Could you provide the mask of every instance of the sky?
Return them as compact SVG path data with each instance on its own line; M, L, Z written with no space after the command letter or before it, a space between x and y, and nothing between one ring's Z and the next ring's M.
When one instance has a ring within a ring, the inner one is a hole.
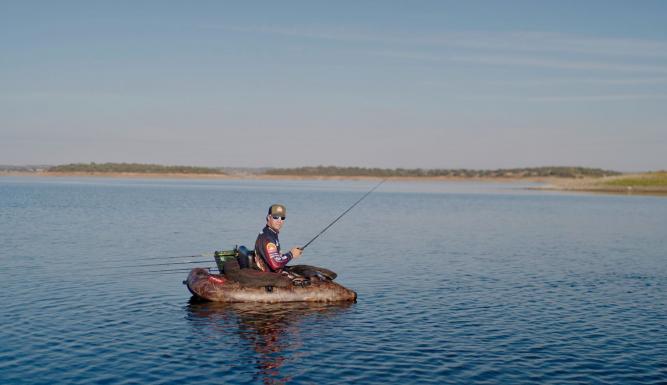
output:
M326 165L395 168L457 168L480 169L551 166L583 166L625 171L667 170L667 1L265 1L0 1L0 165L128 162L221 167L291 167Z

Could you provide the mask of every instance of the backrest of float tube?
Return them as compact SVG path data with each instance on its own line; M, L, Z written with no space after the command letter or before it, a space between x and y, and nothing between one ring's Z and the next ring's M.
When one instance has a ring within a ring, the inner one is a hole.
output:
M242 245L237 248L238 252L237 259L237 261L241 269L245 269L250 268L252 264L251 260L255 253L254 250L250 250L244 246Z

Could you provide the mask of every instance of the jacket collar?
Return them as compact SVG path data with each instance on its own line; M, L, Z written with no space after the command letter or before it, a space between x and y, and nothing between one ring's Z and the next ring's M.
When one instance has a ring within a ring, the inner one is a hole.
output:
M266 232L270 232L276 235L278 235L279 232L274 230L275 229L270 228L267 224L262 232L268 233Z

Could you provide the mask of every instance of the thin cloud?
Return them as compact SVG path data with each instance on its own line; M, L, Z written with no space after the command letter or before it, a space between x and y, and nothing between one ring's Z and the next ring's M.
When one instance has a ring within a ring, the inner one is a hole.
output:
M643 73L667 73L667 66L637 64L617 63L598 61L587 61L573 58L571 59L562 59L544 58L525 55L502 55L480 54L459 55L445 54L437 54L414 52L388 51L377 51L370 54L381 56L423 61L444 62L456 62L494 66L517 66L547 68L567 70L596 70Z
M667 67L663 66L636 64L615 63L607 62L587 61L575 59L562 59L540 58L516 55L512 56L506 55L462 55L458 56L451 56L447 60L472 63L495 65L523 66L562 69L573 70L600 70L630 72L657 73L667 73Z
M583 85L581 84L616 86L652 85L667 84L667 77L653 77L631 78L615 78L617 77L603 78L573 77L571 78L551 78L527 80L503 80L490 82L490 84L503 86L526 87L538 87L554 85Z
M608 71L651 74L667 74L667 63L663 63L663 58L667 58L667 42L656 40L649 40L622 38L601 38L534 31L519 31L494 33L480 32L444 33L433 35L416 35L410 32L393 31L386 33L351 28L258 26L250 27L208 25L204 28L248 34L267 34L288 37L345 42L356 44L369 44L377 49L366 50L367 54L420 61L455 62L495 66L515 66L580 71Z
M667 99L667 94L602 94L600 95L574 95L552 96L531 96L519 97L503 95L492 95L478 96L462 97L461 99L474 101L485 100L498 100L520 102L605 102L639 100L663 100Z
M494 51L540 52L615 56L628 56L635 57L640 56L662 58L667 57L667 42L661 41L624 38L605 38L589 37L565 34L533 32L529 31L517 31L513 32L486 33L482 32L468 32L446 37L442 39L434 38L434 42L439 42L444 45L454 45L459 47Z
M234 32L256 34L265 34L300 38L330 40L353 42L366 42L385 43L398 42L402 40L389 39L386 37L368 34L346 28L333 28L329 29L300 27L277 27L259 26L251 27L229 26L206 25L201 27L207 29L220 30Z
M579 102L583 101L592 102L618 101L641 100L663 100L667 99L667 94L612 94L608 95L586 95L564 96L554 96L538 97L526 98L525 101L542 102Z
M548 33L536 31L486 32L478 31L470 31L457 33L421 34L410 32L393 31L380 33L351 27L344 28L308 27L254 26L249 27L233 26L206 25L201 28L244 33L266 34L301 38L342 41L353 43L373 43L439 47L449 47L489 51L542 52L615 56L667 58L667 42L659 40L624 38L605 38L556 33Z

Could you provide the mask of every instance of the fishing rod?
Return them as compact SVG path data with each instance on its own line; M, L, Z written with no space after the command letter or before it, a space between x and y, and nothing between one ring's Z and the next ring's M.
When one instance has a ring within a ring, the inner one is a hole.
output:
M141 267L144 265L120 266L107 266L119 262L139 262L155 260L164 260L165 262L161 264L155 264L151 263L151 266L156 265L178 264L204 262L194 260L209 257L213 257L214 253L203 253L195 255L171 256L136 258L132 257L122 258L113 258L109 259L103 258L97 259L96 262L102 265L98 268L129 267ZM72 266L76 262L68 261L56 261L48 260L48 266ZM0 270L9 269L30 268L36 265L26 265L24 266L0 266ZM171 260L177 260L174 262L166 262Z
M148 267L159 266L182 265L186 264L205 263L211 263L211 260L199 260L195 261L186 261L178 262L156 263L148 264L132 265L128 265L106 266L98 266L98 268L131 268Z
M160 269L164 267L170 267L174 265L181 265L184 263L176 263L172 264L139 265L131 266L99 266L70 269L70 273L81 274L88 276L101 276L122 275L129 275L145 273L170 272L174 272L178 271L183 272L189 272L192 268L188 266L179 266L172 269ZM198 263L202 267L208 269L218 269L212 266L213 261L194 261L186 263ZM91 273L100 273L96 274L91 275ZM147 270L144 268L153 268ZM134 270L127 270L129 269L136 269Z
M189 273L191 269L182 268L178 269L166 269L158 270L138 271L121 273L119 272L115 272L96 274L91 274L83 273L82 276L88 278L96 278L101 277L110 278L130 276L155 275L178 274ZM218 269L214 267L202 267L205 269L209 271L209 272L218 271Z
M202 260L201 258L208 256L213 256L213 252L208 255L204 254L188 256L172 256L149 258L141 258L132 260L139 262L150 260L168 260L161 263L118 265L114 263L121 262L132 262L126 259L98 260L99 263L94 266L86 266L84 269L76 268L77 271L81 271L105 269L113 269L136 268L160 266L182 265L195 264L207 264L212 262L212 260ZM39 266L32 264L34 265L6 266L0 266L0 271L9 271L17 269L29 269L37 267L46 267L44 266ZM76 267L76 264L72 262L50 262L49 260L48 266L67 267Z
M213 256L213 253L203 253L195 255L171 256L154 257L138 258L134 258L131 260L136 261L154 260L177 259L188 259L204 257ZM127 257L122 259L99 259L99 262L126 262L128 261Z
M351 206L346 210L327 226L308 242L303 246L299 249L304 250L308 246L316 239L321 235L340 219L359 203L374 191L382 184L388 179L386 178L382 180L363 196Z
M183 265L198 263L210 263L210 261L197 260L187 261L183 261L183 259L193 259L213 255L210 253L203 253L198 255L180 256L152 257L134 259L134 261L160 260L171 259L180 259L182 261L133 265L107 266L98 266L97 269L114 269L137 268L160 266ZM303 250L307 247L320 236L357 205L387 180L387 178L383 179L335 219L303 246L299 248ZM124 273L119 273L124 275L163 273L173 273L187 271L190 269L183 267L176 269L171 269L147 271L140 271ZM108 259L99 261L103 263L125 262L125 259ZM109 276L109 274L103 274L100 276ZM213 268L208 267L209 271ZM86 271L87 269L82 270Z

